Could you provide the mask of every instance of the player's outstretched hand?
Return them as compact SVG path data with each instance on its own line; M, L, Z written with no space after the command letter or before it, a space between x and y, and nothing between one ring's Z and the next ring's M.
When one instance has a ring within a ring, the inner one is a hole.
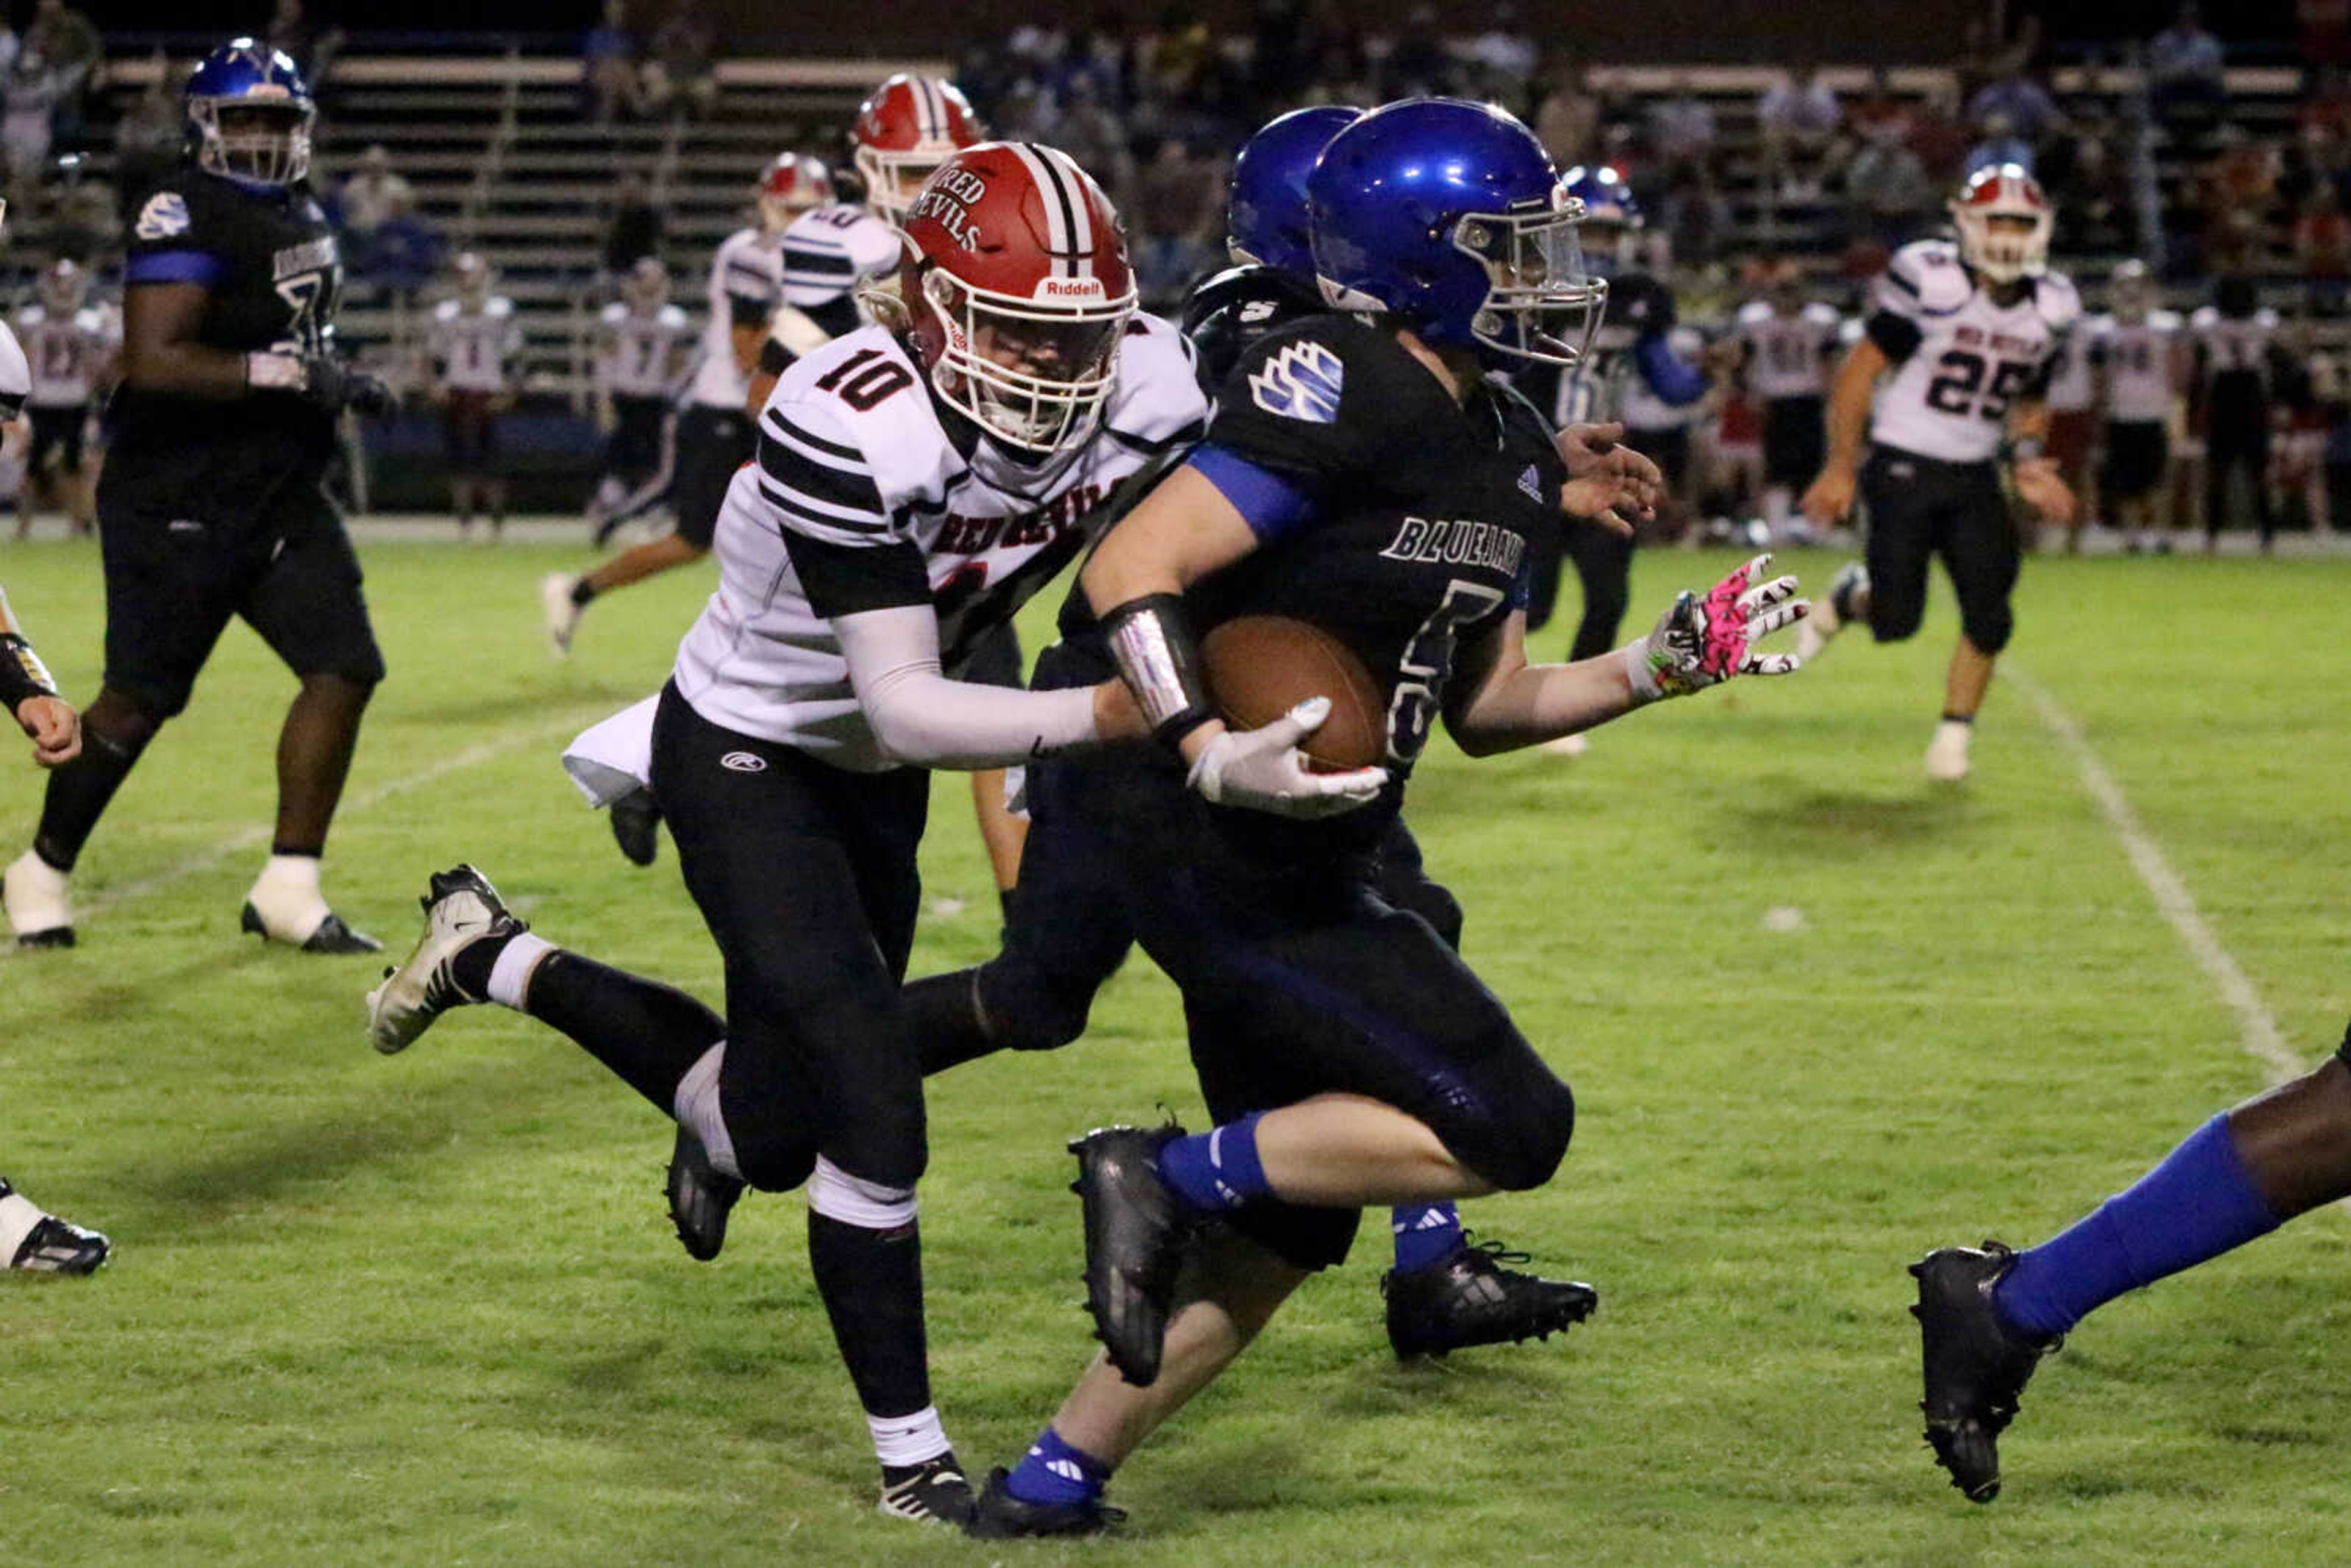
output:
M1337 815L1370 803L1390 779L1385 768L1371 768L1334 773L1312 772L1298 744L1323 723L1332 708L1329 698L1318 696L1302 701L1280 718L1255 729L1222 732L1209 740L1195 757L1187 779L1187 785L1211 802L1253 809L1293 819L1311 820Z
M2063 478L2055 460L2043 457L2017 462L2013 467L2013 479L2018 495L2047 522L2062 526L2072 522L2077 502L2074 493Z
M1570 477L1561 496L1562 509L1574 517L1590 519L1628 537L1633 532L1630 517L1650 517L1664 492L1663 474L1649 457L1622 444L1622 423L1570 424L1558 434L1557 446Z
M61 697L37 695L26 698L16 706L15 717L34 744L36 761L44 768L55 768L73 759L81 749L79 719L76 710Z
M1767 552L1754 558L1714 585L1702 598L1687 589L1678 595L1650 632L1622 650L1633 692L1639 702L1686 695L1740 674L1788 674L1802 666L1794 653L1757 653L1751 646L1761 639L1805 617L1809 602L1793 598L1799 584L1792 574L1760 581L1772 559Z

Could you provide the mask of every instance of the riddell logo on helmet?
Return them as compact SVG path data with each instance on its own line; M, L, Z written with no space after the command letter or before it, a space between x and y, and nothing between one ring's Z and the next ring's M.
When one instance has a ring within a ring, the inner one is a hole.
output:
M1066 278L1048 277L1039 284L1033 298L1048 299L1083 299L1097 300L1106 298L1105 287L1098 277L1088 277L1080 278Z

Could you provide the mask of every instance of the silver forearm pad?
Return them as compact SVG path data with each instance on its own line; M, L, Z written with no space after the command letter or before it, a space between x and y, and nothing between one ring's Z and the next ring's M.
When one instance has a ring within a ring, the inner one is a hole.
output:
M1104 636L1121 674L1134 695L1155 739L1168 745L1215 716L1201 673L1199 654L1179 595L1154 593L1114 607L1103 619Z

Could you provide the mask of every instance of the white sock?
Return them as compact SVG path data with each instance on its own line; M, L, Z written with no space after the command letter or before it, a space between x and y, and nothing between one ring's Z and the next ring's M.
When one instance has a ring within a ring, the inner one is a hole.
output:
M951 1447L935 1406L905 1416L883 1417L866 1415L877 1456L884 1467L910 1467L950 1452Z
M19 1194L12 1191L0 1198L0 1269L5 1269L12 1263L18 1249L34 1228L47 1216L41 1208Z
M271 935L284 940L303 941L314 934L330 912L320 889L320 858L309 855L272 854L247 896Z
M550 943L530 932L523 932L509 939L496 961L487 986L488 1000L524 1012L529 977L540 960L557 948Z
M720 1106L719 1084L726 1043L723 1040L706 1050L681 1080L674 1102L674 1119L695 1134L702 1143L710 1166L717 1174L739 1180L743 1176Z

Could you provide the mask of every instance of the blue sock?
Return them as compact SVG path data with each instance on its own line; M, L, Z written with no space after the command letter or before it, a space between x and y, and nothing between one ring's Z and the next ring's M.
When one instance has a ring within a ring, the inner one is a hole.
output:
M1449 1203L1396 1207L1390 1211L1395 1247L1395 1272L1402 1276L1437 1265L1451 1258L1463 1245L1463 1232L1456 1205Z
M2089 1312L2117 1296L2215 1257L2275 1229L2279 1222L2254 1186L2235 1147L2225 1113L2199 1129L2147 1174L2056 1237L2021 1254L1994 1291L1999 1315L2012 1327L2043 1336L2068 1332Z
M1189 1207L1205 1214L1220 1213L1270 1193L1256 1146L1257 1127L1262 1113L1256 1113L1201 1134L1176 1138L1161 1149L1158 1165L1162 1178Z
M1007 1491L1017 1500L1041 1506L1082 1504L1099 1498L1107 1485L1112 1468L1068 1444L1049 1426L1008 1476L1006 1484Z

